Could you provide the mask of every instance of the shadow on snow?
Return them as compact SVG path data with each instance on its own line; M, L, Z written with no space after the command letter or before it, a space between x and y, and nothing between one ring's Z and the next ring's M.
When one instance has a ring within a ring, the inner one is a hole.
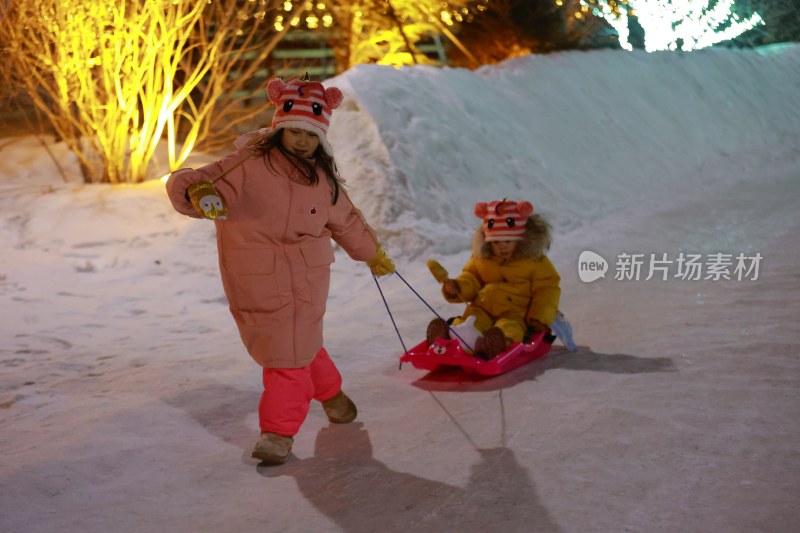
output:
M447 531L474 532L496 531L515 532L559 532L560 528L540 502L533 483L526 470L518 462L512 450L506 447L476 448L481 460L471 466L469 481L464 488L408 473L395 471L374 457L369 434L360 422L344 425L331 425L320 430L316 438L314 456L300 461L295 457L280 467L257 467L264 477L290 476L296 480L298 488L308 501L348 533L381 531L390 532L400 531L435 532Z

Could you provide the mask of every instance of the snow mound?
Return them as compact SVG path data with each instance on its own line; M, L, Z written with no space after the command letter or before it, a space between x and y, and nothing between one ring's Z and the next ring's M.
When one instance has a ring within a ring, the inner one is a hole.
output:
M453 253L466 249L477 221L471 213L474 202L503 198L530 200L562 232L576 229L626 205L656 202L665 195L691 194L693 190L743 179L773 159L796 156L800 138L800 50L798 44L755 50L713 49L683 54L610 51L574 52L524 57L474 71L420 66L398 69L372 65L359 65L327 83L340 87L347 96L342 107L334 113L329 133L341 171L351 188L350 196L394 252L416 255L432 247L439 253Z

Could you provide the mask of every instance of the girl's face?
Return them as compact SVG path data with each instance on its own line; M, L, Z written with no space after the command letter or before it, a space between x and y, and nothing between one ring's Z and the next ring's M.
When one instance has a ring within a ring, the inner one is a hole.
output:
M315 152L320 143L317 134L298 128L284 128L281 141L283 145L288 151L297 156L303 158L311 158Z
M493 241L490 242L492 254L496 257L505 260L511 259L514 252L519 241Z

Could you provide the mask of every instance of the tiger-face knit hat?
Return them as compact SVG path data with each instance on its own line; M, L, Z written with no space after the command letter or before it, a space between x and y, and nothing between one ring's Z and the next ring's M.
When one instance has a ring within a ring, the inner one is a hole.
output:
M319 138L322 148L329 156L333 156L333 151L327 139L327 132L330 122L332 110L339 107L343 99L343 94L338 88L332 87L326 88L319 82L297 79L286 82L279 78L273 78L267 85L268 99L275 104L277 108L273 117L272 129L289 128L300 128L316 134Z
M475 203L474 214L483 221L482 227L486 242L499 241L524 241L526 226L526 220L533 211L533 205L526 201L510 201L503 199L487 203L481 202Z

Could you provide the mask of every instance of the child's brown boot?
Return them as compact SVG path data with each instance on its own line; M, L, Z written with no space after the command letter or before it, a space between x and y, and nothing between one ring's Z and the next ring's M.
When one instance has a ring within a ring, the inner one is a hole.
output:
M251 456L264 462L274 465L283 464L288 458L291 452L292 443L294 438L264 431L256 444Z
M341 390L332 398L322 402L323 408L330 422L342 424L352 422L357 417L357 409L353 401Z
M428 325L426 333L426 338L428 345L432 345L437 338L446 339L450 339L449 331L449 327L446 321L441 318L435 318Z
M488 359L492 359L507 349L509 343L503 331L497 327L491 327L484 332L483 338L484 352Z

